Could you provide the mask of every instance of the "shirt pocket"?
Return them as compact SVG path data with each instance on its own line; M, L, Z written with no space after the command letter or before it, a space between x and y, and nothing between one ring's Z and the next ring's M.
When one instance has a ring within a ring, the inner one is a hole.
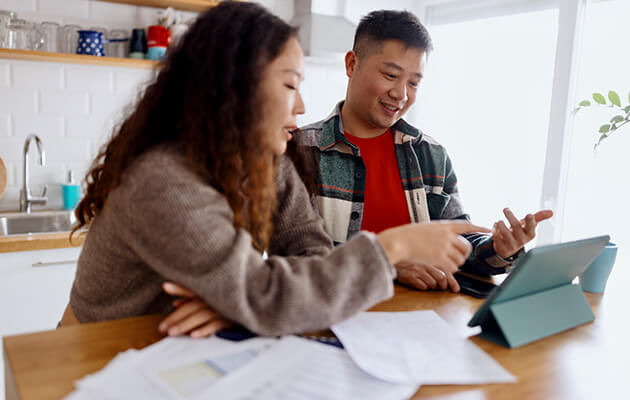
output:
M431 220L440 219L448 204L451 196L448 194L443 192L441 193L427 193L427 201Z

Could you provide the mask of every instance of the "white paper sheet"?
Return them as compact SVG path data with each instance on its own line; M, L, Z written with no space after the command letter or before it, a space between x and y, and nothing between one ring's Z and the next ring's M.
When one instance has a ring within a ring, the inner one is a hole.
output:
M198 376L180 376L175 385L171 385L172 381L156 382L156 373L189 363L207 360L214 355L218 355L237 350L247 346L251 348L274 344L276 339L261 338L251 339L245 342L234 342L214 337L203 339L193 339L186 337L166 338L141 350L129 350L120 353L101 370L85 377L75 383L77 390L69 396L68 400L85 398L106 400L139 398L150 398L156 400L167 399L188 398L177 394L177 384L208 384L208 381L201 381Z
M270 349L261 354L246 365L227 375L206 391L200 394L199 398L215 398L225 400L279 400L283 399L308 400L320 399L341 400L353 399L372 400L408 399L417 389L419 384L395 384L372 377L359 369L352 361L346 352L339 348L291 336L282 339Z
M469 340L458 336L450 326L433 311L414 311L412 312L365 312L336 325L332 329L356 364L367 373L391 382L430 384L476 384L514 382L516 378Z

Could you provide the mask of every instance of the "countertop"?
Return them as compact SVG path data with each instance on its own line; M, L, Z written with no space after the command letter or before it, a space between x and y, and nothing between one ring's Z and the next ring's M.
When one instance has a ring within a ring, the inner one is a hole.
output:
M70 243L70 232L57 232L55 233L48 233L24 235L6 236L0 237L0 253L55 249L82 246L86 232L75 233Z

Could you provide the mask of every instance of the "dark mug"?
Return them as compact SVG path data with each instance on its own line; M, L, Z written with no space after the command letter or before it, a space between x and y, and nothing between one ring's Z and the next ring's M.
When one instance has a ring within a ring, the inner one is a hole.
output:
M147 52L147 40L145 30L141 28L133 29L130 42L130 57L135 58L143 58Z

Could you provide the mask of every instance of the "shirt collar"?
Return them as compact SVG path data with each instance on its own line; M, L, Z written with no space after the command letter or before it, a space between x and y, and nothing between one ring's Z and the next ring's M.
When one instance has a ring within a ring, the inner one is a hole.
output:
M347 139L345 138L343 126L341 118L341 112L344 102L345 101L340 101L334 108L325 121L319 148L324 151L333 147L340 142L347 142ZM421 136L421 132L401 118L390 128L394 134L397 131L402 132L404 136L409 136L408 140L418 140Z

